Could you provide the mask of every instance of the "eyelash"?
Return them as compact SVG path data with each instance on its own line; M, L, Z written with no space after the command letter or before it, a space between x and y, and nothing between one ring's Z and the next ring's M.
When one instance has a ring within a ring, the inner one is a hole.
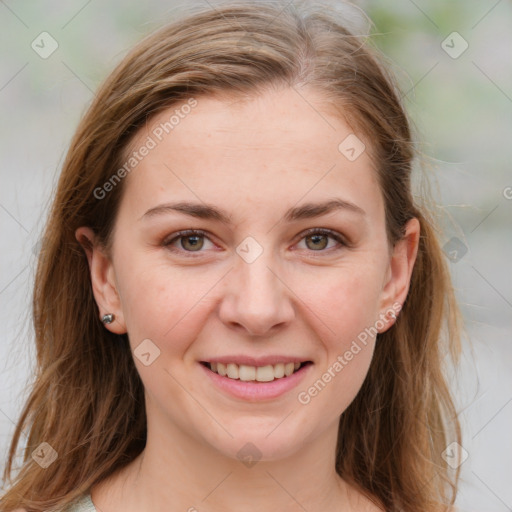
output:
M189 251L182 249L178 249L171 247L173 243L181 238L185 238L188 236L203 236L209 239L205 231L201 230L190 229L177 232L178 233L173 234L171 239L164 241L163 245L173 252L187 253L191 255L186 257L198 257L203 251ZM301 241L305 238L314 234L318 234L325 235L337 241L340 245L340 247L334 249L339 250L344 247L348 247L349 245L343 237L337 232L324 228L311 228L301 233L301 237L299 241ZM329 252L329 250L324 249L316 251L311 250L312 253L318 252L320 253L325 252ZM193 254L197 252L197 256Z

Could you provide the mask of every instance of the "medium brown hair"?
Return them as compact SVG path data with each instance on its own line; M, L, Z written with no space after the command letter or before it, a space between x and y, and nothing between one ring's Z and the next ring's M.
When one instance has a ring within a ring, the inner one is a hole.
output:
M369 372L357 396L340 417L336 456L336 472L389 511L426 512L446 510L455 500L460 470L453 474L440 455L451 441L461 442L460 426L443 367L449 356L456 363L460 352L459 315L433 215L414 201L411 189L411 171L417 154L396 81L383 63L384 59L367 36L353 35L345 26L342 14L321 4L291 4L247 1L226 3L215 8L196 9L142 40L106 79L80 123L67 153L44 235L34 284L33 315L37 353L37 370L34 383L15 430L4 475L11 485L0 501L0 512L22 507L34 512L64 506L136 458L146 446L146 420L143 385L135 367L126 334L118 336L103 328L93 295L86 256L75 238L76 228L89 225L108 248L123 188L122 180L100 200L93 192L106 183L123 164L131 140L153 115L190 98L213 94L258 95L268 86L307 87L322 93L362 140L367 141L384 199L387 231L390 245L403 237L405 223L414 216L420 220L421 237L408 295L395 325L378 337ZM58 453L58 461L43 469L30 456L41 442L48 442ZM23 431L29 432L22 467L12 481L13 461Z

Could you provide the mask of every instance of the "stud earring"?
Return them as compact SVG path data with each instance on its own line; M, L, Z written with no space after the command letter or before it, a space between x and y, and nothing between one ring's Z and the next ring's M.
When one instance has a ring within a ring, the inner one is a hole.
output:
M112 323L115 318L115 315L111 313L103 315L102 320L103 324L108 324Z
M390 320L389 321L396 321L397 317L397 315L394 310L389 310L386 312L386 316L389 317Z

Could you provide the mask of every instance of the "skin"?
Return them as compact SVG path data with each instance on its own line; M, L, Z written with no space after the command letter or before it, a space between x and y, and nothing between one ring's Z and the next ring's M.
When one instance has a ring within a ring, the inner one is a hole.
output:
M132 351L146 338L159 348L161 354L147 367L137 357L133 358L145 388L148 429L147 445L142 455L117 474L92 488L92 500L101 512L154 510L251 511L269 510L298 511L381 510L338 476L333 467L339 417L357 394L367 374L375 344L375 337L306 405L298 402L297 393L308 389L347 350L360 333L371 326L397 303L405 301L418 246L419 224L415 218L408 222L405 238L391 248L386 237L383 199L368 151L350 162L337 147L353 131L343 119L329 114L321 96L304 88L300 95L292 88L269 91L244 102L227 97L199 97L197 106L125 177L123 196L116 221L111 254L106 253L87 226L75 232L88 257L94 294L101 314L115 313L115 321L104 327L116 333L128 333ZM241 353L250 355L287 354L314 361L307 377L298 387L272 400L258 402L232 398L211 384L198 362L216 356ZM231 216L232 225L170 212L143 217L146 211L160 204L177 200L207 203L223 209ZM365 211L362 215L344 208L320 217L289 222L282 218L288 208L335 197L350 201ZM249 264L235 250L247 236L254 237L264 252ZM137 135L131 149L139 148L158 123L168 120L176 105L151 120ZM254 443L262 457L252 468L242 464L236 453L248 442ZM327 228L341 234L350 243L345 247L330 237L311 238L300 233L310 228ZM184 229L206 230L206 237L178 239L166 247L173 234ZM386 317L379 331L389 330L394 320Z

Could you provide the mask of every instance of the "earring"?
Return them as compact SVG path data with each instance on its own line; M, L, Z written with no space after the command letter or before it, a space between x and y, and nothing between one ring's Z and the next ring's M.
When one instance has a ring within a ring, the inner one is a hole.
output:
M112 323L115 318L115 315L111 313L103 315L102 320L103 324L108 324Z
M396 321L397 317L397 314L392 310L391 310L386 313L386 316L390 317L393 321Z

